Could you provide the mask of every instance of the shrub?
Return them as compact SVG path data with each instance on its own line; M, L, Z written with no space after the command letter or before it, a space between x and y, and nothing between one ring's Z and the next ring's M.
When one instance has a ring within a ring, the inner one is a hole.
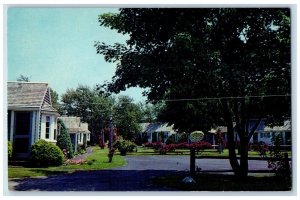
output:
M63 153L59 147L51 143L44 140L40 140L34 144L31 149L31 154L30 159L31 163L33 166L42 167L54 166L58 166L62 165L64 160L64 156Z
M66 128L63 122L59 118L58 121L58 126L60 126L60 133L57 137L57 144L56 144L61 150L65 152L66 159L67 158L72 158L74 155L74 151L73 146L71 142L70 134L68 133Z
M98 136L98 143L100 148L103 149L105 147L105 143L103 142L103 138L100 136Z
M259 144L252 144L249 149L253 149L253 150L258 152L259 153L261 157L265 157L267 152L269 151L269 146L266 144L262 142L257 143Z
M13 149L12 145L10 141L8 141L8 159L11 159L12 158L13 150Z
M78 154L82 154L86 153L86 150L84 145L78 145L77 148L77 152Z
M212 145L208 142L204 141L200 141L198 142L197 142L190 144L187 145L188 148L193 149L199 151L199 150L210 149L212 148Z
M284 181L290 182L291 180L291 163L287 160L286 159L284 154L286 153L281 150L280 146L282 142L282 137L281 133L277 135L274 134L272 137L273 148L270 149L270 157L268 161L268 168L270 168L274 171L276 176L280 178L286 180Z
M121 155L126 155L128 151L129 152L133 152L134 148L136 148L136 144L128 140L124 140L120 137L114 144L113 147L118 149Z

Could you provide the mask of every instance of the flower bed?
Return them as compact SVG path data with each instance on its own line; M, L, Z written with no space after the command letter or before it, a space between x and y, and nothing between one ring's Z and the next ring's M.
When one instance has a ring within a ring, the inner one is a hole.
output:
M186 143L170 144L167 145L160 142L150 143L146 143L142 145L145 147L152 148L161 154L166 154L170 152L175 152L176 149L193 149L198 151L201 150L208 149L212 148L212 146L209 142L201 141L200 142L196 142L191 144Z

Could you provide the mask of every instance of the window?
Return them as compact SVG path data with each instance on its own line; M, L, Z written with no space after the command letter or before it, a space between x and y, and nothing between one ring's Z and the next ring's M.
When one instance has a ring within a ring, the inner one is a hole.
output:
M46 131L45 138L48 139L50 138L50 116L46 116Z
M272 135L268 132L263 132L265 133L260 133L260 138L270 138L271 136Z
M54 131L54 140L57 140L57 132L55 128Z

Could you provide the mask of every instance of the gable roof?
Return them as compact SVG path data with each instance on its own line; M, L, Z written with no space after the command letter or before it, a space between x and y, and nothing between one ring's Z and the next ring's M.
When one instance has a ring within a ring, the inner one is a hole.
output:
M268 132L271 131L269 132L274 131L291 131L291 122L290 120L286 120L286 122L285 120L283 126L273 126L275 127L266 126L264 127L264 131Z
M48 91L48 83L23 82L8 82L7 87L7 94L8 106L13 107L37 107L41 108L45 99L46 101L45 96ZM47 102L52 108L50 98L46 100L48 101L50 100L50 102Z
M150 133L157 132L170 132L172 135L172 133L176 133L176 131L174 129L174 125L169 126L168 123L162 123L158 122L156 123L140 123L140 125L142 129L141 133L142 132L146 132Z
M59 117L58 119L62 120L66 127L68 132L71 133L78 133L80 130L80 118L78 117Z
M50 93L48 86L48 83L44 83L30 82L9 81L8 83L7 81L7 103L9 107L31 107L42 108L42 107L46 102L47 110L50 111L57 111L52 107Z

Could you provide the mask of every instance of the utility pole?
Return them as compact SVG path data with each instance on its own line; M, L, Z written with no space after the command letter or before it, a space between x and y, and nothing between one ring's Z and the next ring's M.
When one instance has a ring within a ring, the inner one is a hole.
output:
M110 131L109 142L109 148L111 151L113 144L112 146L113 140L113 128L112 119L112 115L110 115L109 122Z

